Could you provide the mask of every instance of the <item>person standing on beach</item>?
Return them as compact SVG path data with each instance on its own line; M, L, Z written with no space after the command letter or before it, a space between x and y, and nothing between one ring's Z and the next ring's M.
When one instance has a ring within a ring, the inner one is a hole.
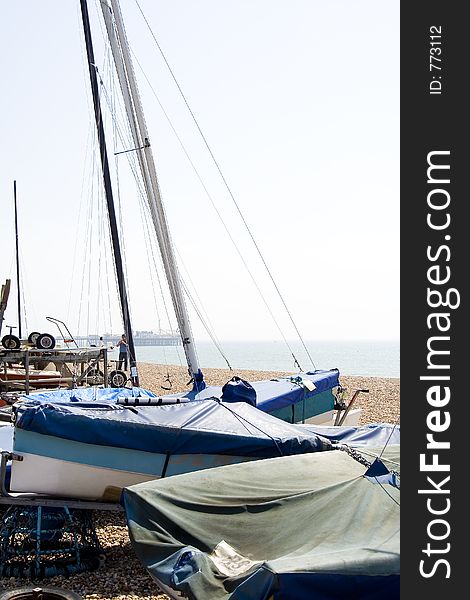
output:
M128 365L128 356L129 346L125 334L123 334L120 340L116 344L119 348L119 352L118 369L121 369L123 362L124 364L124 371L127 371Z

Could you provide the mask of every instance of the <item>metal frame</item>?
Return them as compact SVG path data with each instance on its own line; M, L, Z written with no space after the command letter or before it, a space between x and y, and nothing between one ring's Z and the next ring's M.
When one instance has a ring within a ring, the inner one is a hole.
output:
M16 363L24 365L25 373L25 379L17 379L1 381L7 391L11 383L17 386L23 384L25 393L29 394L31 387L41 387L47 384L52 385L68 384L69 389L82 385L89 375L90 371L102 363L104 383L106 385L108 377L108 368L107 347L100 348L72 349L54 349L49 351L31 348L20 350L0 350L0 370L5 369L9 363ZM69 363L81 365L81 374L77 377L64 377L30 380L30 364L36 360L51 362L55 364L65 364Z
M369 389L356 389L348 405L344 408L338 407L334 424L336 426L342 426L348 415L359 394L362 393L369 393Z

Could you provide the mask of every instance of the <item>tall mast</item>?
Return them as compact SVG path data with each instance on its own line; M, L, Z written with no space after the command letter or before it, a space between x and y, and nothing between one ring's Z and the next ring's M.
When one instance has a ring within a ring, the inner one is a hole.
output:
M131 381L134 386L138 386L139 382L132 329L128 302L128 298L124 276L123 265L117 225L106 144L104 129L99 97L99 92L89 18L86 0L80 0L90 79L92 91L96 125L98 133L103 177L113 248L113 249L124 327L129 347L131 374Z
M19 249L18 228L17 201L16 184L16 180L14 180L14 203L15 225L16 254L16 265L17 287L17 300L18 322L18 336L21 340L22 337L21 318L21 304L20 281Z
M159 246L186 358L189 372L193 380L194 389L197 391L205 387L203 376L199 367L194 341L176 260L159 187L154 160L141 102L119 4L118 0L100 0L104 18L129 122L145 188L149 207Z

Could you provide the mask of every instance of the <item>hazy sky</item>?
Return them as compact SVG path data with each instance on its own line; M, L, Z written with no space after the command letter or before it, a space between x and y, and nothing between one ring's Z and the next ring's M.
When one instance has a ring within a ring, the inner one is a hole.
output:
M140 0L141 6L203 130L305 339L398 339L399 324L399 2L313 0ZM16 178L18 187L21 256L28 330L55 332L44 316L66 320L73 332L120 331L106 226L97 163L93 156L93 120L78 0L4 2L0 11L0 54L1 58L0 131L0 280L15 278L12 186ZM279 339L279 334L140 70L136 66L167 214L175 244L220 340ZM131 47L182 140L288 339L296 335L286 319L224 189L134 1L121 0ZM120 202L134 329L169 327L157 282L150 270L137 195L128 179L127 156L119 155ZM98 67L111 103L113 96L109 60L105 58L96 3L90 1ZM14 287L4 324L17 324ZM197 338L208 338L196 319L192 325ZM123 140L115 141L115 151L123 149Z

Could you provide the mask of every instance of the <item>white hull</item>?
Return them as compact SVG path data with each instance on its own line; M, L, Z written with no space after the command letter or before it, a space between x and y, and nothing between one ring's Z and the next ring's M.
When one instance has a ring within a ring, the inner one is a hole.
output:
M160 478L160 474L139 473L128 471L97 466L21 452L22 460L13 462L11 477L11 492L35 493L55 497L65 497L88 500L98 500L108 502L118 502L123 488L140 483ZM169 476L209 468L253 460L251 457L216 455L175 455L170 458L164 475ZM161 455L155 455L156 463L161 459Z
M333 426L335 421L336 413L335 411L328 411L328 412L317 415L305 421L306 424L310 424L322 426ZM350 410L343 424L345 426L358 426L362 411L363 410L359 408Z
M43 494L49 496L69 497L90 500L119 501L120 494L123 487L155 479L154 475L144 474L99 467L31 454L21 453L23 461L15 461L12 469L11 486L11 492L25 492Z

